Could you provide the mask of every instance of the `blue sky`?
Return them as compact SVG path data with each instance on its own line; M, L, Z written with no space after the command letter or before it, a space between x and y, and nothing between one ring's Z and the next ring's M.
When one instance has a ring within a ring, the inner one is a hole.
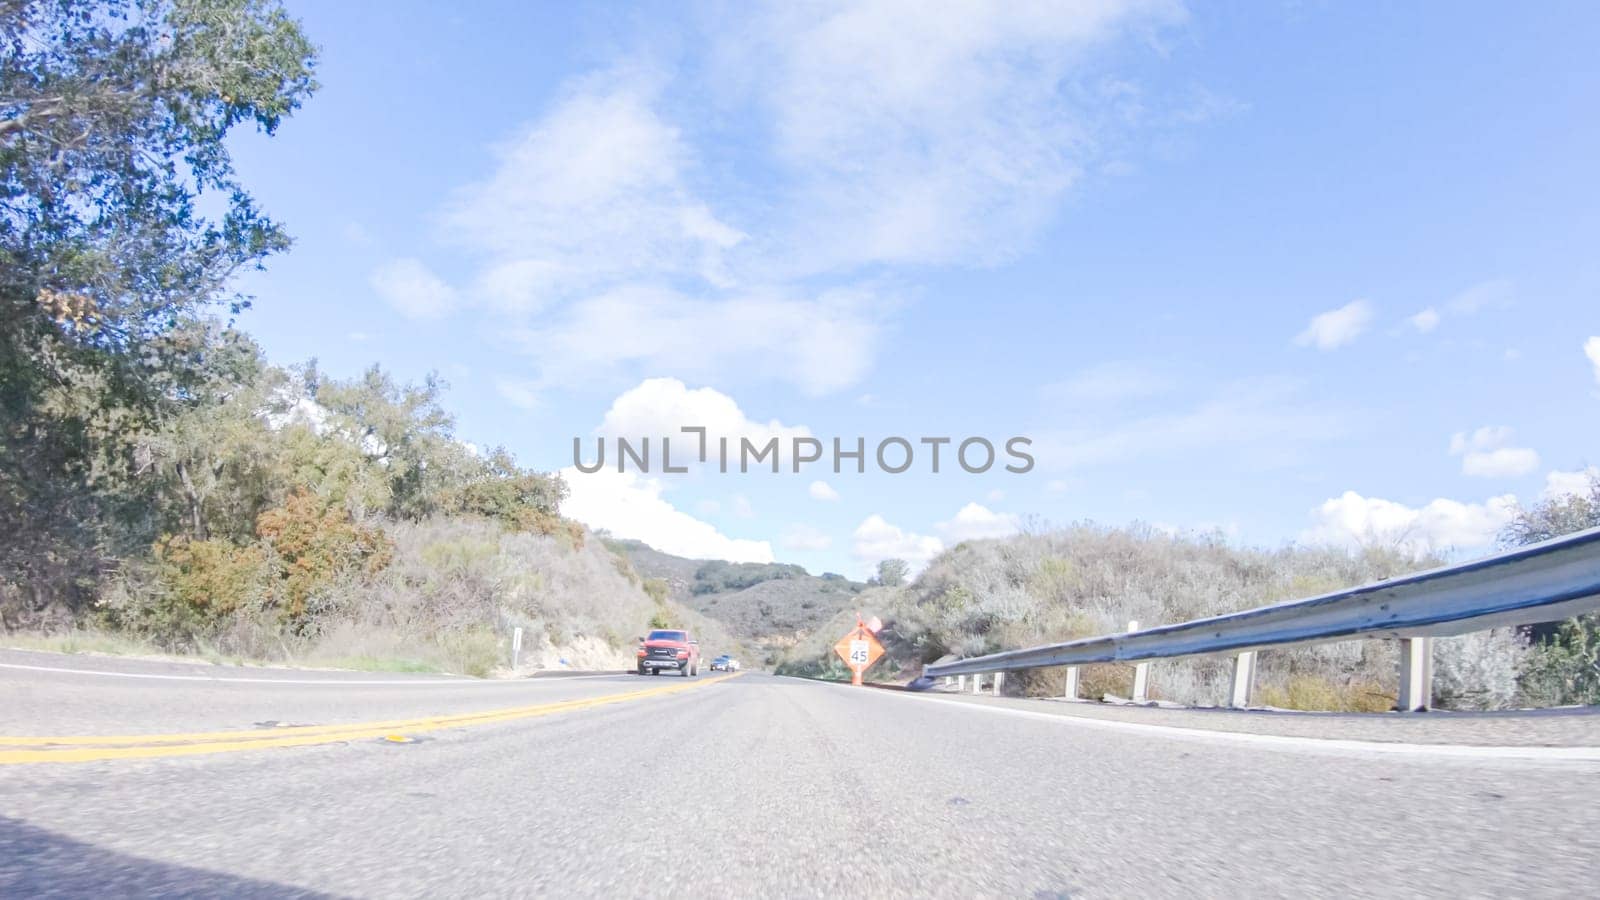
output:
M573 436L650 435L700 423L733 435L808 434L823 438L1030 436L1037 465L1026 475L960 472L751 474L571 475L570 515L685 555L785 560L860 577L887 554L919 561L962 538L1001 535L1030 521L1144 522L1178 531L1218 529L1238 543L1389 541L1468 555L1484 551L1514 506L1571 487L1600 454L1600 55L1600 11L1588 4L1104 3L960 5L939 16L913 3L492 6L461 13L432 4L290 4L323 49L322 91L273 138L245 137L235 145L242 177L298 244L241 285L259 300L244 322L280 364L316 357L328 372L351 375L376 360L406 380L441 373L464 440L510 448L528 466L570 467Z

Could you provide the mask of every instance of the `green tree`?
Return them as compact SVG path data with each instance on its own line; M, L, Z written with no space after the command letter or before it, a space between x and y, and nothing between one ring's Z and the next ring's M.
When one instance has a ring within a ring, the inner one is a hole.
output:
M283 375L267 366L258 345L241 333L206 321L185 323L160 339L174 363L152 377L161 386L148 412L149 430L135 439L135 475L149 484L154 523L165 533L185 531L192 540L205 541L215 533L230 539L248 540L254 518L276 499L273 491L278 455L273 432L262 412Z
M226 288L234 274L289 245L283 230L262 214L235 178L224 138L235 125L250 123L269 134L313 92L315 52L296 22L269 0L11 0L0 4L0 524L0 613L26 617L55 602L83 605L115 548L147 530L150 515L135 479L138 438L155 426L169 373L186 350L163 339L179 326L225 302L236 311L248 302ZM202 198L217 215L201 213Z
M875 578L876 583L885 586L896 587L906 583L909 567L906 561L895 558L880 560Z
M421 385L399 384L376 364L357 379L349 381L325 380L312 365L303 377L311 398L328 412L327 433L347 439L383 471L388 483L389 513L399 518L418 519L437 511L438 493L442 486L464 480L466 471L474 467L470 452L453 438L454 420L439 403L445 384L432 374Z

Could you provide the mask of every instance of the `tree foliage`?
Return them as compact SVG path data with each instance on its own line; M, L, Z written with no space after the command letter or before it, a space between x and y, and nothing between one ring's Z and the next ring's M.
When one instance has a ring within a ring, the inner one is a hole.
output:
M227 289L233 274L288 246L288 239L236 181L224 138L233 127L246 122L270 133L314 91L315 51L293 19L268 0L14 0L0 4L0 527L0 608L35 613L58 600L80 608L120 553L148 540L159 519L148 504L154 467L137 450L157 451L142 439L194 400L211 362L183 332L216 304L246 305ZM206 504L200 466L175 435L167 473L190 475L189 520Z
M873 583L888 587L897 587L905 584L909 570L909 566L905 560L894 558L879 561Z

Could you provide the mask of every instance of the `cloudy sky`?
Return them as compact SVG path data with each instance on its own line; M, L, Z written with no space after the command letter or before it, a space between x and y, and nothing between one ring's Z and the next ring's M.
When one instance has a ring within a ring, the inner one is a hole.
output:
M568 470L574 437L655 436L702 424L715 435L822 439L1029 436L1036 464L1030 473L931 471L834 473L828 460L799 473L569 474L571 516L688 556L785 560L860 577L888 555L919 563L959 540L1005 534L1034 522L1094 521L1222 533L1241 543L1400 541L1466 555L1485 551L1517 504L1574 487L1600 458L1600 105L1600 14L1590 4L1080 3L834 3L582 5L314 4L290 2L324 50L323 91L274 138L238 144L241 174L299 243L242 286L260 298L245 322L281 364L313 358L338 375L378 361L406 379L441 373L464 440L508 446L526 465Z

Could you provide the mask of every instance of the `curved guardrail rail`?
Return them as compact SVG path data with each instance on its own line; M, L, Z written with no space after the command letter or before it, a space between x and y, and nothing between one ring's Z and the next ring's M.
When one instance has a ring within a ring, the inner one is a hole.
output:
M1232 706L1248 705L1256 651L1296 644L1368 638L1402 639L1401 710L1426 708L1431 671L1429 639L1491 628L1556 620L1600 608L1600 527L1476 560L1322 595L1183 623L1138 630L1135 622L1127 633L1093 637L928 665L924 677L981 675L1048 666L1068 666L1068 695L1076 696L1076 666L1089 663L1132 662L1237 652ZM1136 673L1134 699L1143 700L1144 665Z

